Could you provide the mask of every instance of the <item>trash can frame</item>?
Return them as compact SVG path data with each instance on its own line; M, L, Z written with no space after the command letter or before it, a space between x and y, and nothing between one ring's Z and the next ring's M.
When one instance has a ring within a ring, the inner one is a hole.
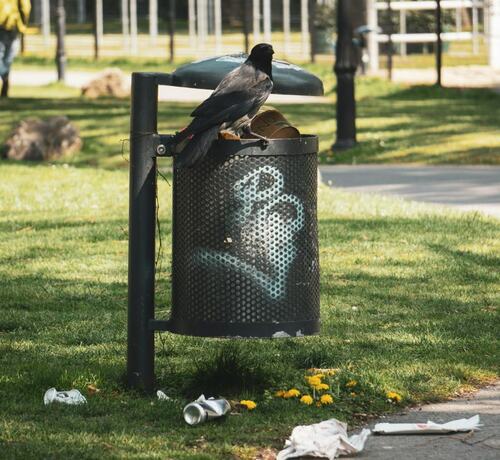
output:
M169 331L169 321L155 319L155 257L157 174L157 158L168 156L165 145L171 135L157 134L158 90L159 85L177 86L171 74L159 73L144 73L134 72L132 76L130 134L130 168L129 213L128 304L127 378L127 383L130 388L151 392L155 386L154 369L154 331ZM275 148L272 142L263 154L272 155ZM253 139L243 142L258 142Z

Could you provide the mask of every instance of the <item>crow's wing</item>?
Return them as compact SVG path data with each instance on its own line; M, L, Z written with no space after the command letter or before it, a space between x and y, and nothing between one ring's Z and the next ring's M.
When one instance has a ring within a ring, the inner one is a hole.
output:
M256 69L250 64L245 63L226 75L208 99L201 104L192 112L191 116L196 117L213 117L222 109L240 104L246 105L249 99L253 99L256 103L263 98L261 104L266 100L270 93L273 85L271 80L268 75L261 71Z
M265 101L269 95L272 89L272 80L263 80L251 87L243 90L213 95L201 104L193 113L194 118L186 130L186 135L195 134L216 125L220 125L226 122L233 122L248 114L256 112Z

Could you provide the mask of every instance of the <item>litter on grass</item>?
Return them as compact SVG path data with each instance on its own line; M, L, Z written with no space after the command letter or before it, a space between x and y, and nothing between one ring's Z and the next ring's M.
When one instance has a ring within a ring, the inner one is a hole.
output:
M85 404L87 401L85 397L81 394L79 390L73 389L66 391L58 391L54 388L50 388L45 392L43 400L45 405L47 405L55 402L64 404L73 405Z
M221 417L227 414L232 409L228 401L224 399L216 399L212 398L206 399L202 394L197 400L185 406L183 413L184 418L187 423L191 425L197 425L212 419Z
M478 429L481 425L479 415L476 415L468 419L459 419L442 424L438 424L428 420L426 423L377 423L372 431L377 434L439 434L457 432L466 432Z
M163 392L164 391L158 390L156 394L157 394L158 401L159 400L163 400L167 401L172 399Z
M347 424L333 418L316 424L303 426L298 426L293 429L290 437L285 443L285 448L277 454L277 460L285 460L293 458L304 457L308 456L325 458L332 460L341 455L346 455L359 453L363 450L366 440L370 433L370 429L363 429L359 435L347 436Z

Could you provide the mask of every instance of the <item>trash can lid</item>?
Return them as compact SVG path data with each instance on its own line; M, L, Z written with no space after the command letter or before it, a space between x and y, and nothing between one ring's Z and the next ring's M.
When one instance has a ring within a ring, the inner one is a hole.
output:
M228 55L218 56L196 61L180 67L172 73L172 85L176 86L205 89L215 89L224 76L229 72L241 64L247 59L248 55L243 53ZM274 81L273 93L278 94L317 96L322 96L324 93L322 81L318 77L296 65L291 64L285 61L273 60L272 65L273 83Z

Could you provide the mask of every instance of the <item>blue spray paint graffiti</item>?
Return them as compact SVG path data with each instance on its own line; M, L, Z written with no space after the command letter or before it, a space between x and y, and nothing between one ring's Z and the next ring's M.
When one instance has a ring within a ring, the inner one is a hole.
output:
M194 256L197 263L212 268L229 268L250 278L258 285L273 299L278 300L285 297L288 272L298 252L293 238L304 226L304 207L295 195L283 193L284 183L283 174L275 167L269 165L256 168L234 184L233 193L237 206L230 223L230 233L236 235L233 247L239 255L231 254L230 250L222 251L201 248ZM241 255L247 259L242 261Z

